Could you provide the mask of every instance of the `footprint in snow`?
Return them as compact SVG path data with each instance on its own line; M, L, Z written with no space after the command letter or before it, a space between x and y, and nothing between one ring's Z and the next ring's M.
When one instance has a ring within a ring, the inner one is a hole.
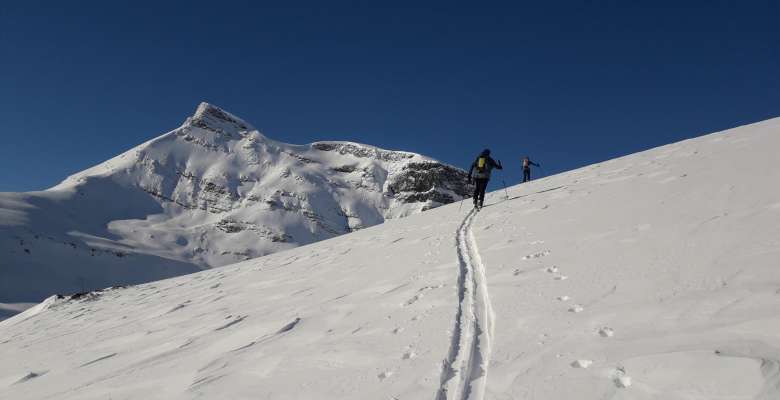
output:
M582 360L577 360L571 363L571 367L576 368L581 368L586 369L590 366L592 365L593 361L585 359L580 359Z
M417 302L418 301L423 297L424 297L424 293L418 293L413 297L403 304L403 306L409 306Z
M433 286L427 286L420 288L415 296L408 300L402 305L404 306L409 306L415 303L424 297L427 291L440 288L444 286L443 284L439 284L441 285Z
M632 378L626 374L624 367L617 367L610 375L616 387L621 388L629 388L632 384Z
M526 260L540 258L548 255L551 254L550 250L546 250L544 251L528 255L522 257L522 260Z
M546 272L551 273L557 273L559 270L557 266L551 266L553 267L548 267L546 270Z
M559 280L560 281L568 279L568 276L564 275L558 275L554 277L555 280Z
M566 301L570 300L570 297L565 295L563 296L561 296L557 297L557 300L565 302Z
M574 305L568 309L569 312L578 313L579 313L585 310L584 309L581 305L577 304Z
M402 359L407 360L415 358L417 355L413 350L409 350L402 355Z
M376 376L381 380L384 380L392 376L393 375L393 371L385 371L381 373Z
M393 335L394 334L398 334L404 331L404 328L402 327L398 327L392 330Z
M603 337L613 337L614 335L614 330L608 327L603 327L599 329L599 335Z

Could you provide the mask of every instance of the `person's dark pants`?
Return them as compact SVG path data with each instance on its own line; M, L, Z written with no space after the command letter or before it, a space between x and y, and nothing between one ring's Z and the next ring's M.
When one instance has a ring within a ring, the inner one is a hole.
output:
M481 207L483 205L484 201L485 192L488 184L488 179L477 178L475 181L475 185L474 198L473 196L475 206L478 205Z
M530 168L524 168L523 171L523 183L531 180L531 173Z

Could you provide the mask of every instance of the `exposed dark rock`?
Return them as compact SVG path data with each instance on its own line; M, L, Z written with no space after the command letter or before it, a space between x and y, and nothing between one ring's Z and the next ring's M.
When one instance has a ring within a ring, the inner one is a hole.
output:
M116 290L123 289L127 287L126 285L116 285L118 286L113 286L102 289L91 291L84 292L80 292L70 295L62 295L58 294L57 297L59 299L76 300L87 301L92 301L97 299L104 294L111 291Z
M289 242L294 238L290 235L283 232L277 232L266 226L262 226L249 222L237 221L230 219L223 219L216 224L216 228L226 233L236 233L244 231L250 231L269 239L273 242Z
M323 142L318 142L311 145L313 148L321 151L334 151L344 155L349 154L359 158L373 158L386 161L398 161L414 157L414 154L405 152L384 150L372 147L359 145L351 143Z
M233 117L218 107L203 103L200 107L193 121L207 126L211 126L210 122L217 121L231 124L241 129L245 130L250 128L246 124Z
M449 192L462 197L468 196L471 189L467 182L467 172L444 164L432 162L409 163L402 172L393 176L388 188L389 193L405 202L418 202L433 201L443 204L451 203L455 200Z
M333 171L345 173L349 173L353 172L357 170L357 166L347 165L346 165L338 167L332 168Z
M299 155L292 152L282 151L282 153L294 158L303 164L308 164L317 163L317 161L309 159L305 157Z

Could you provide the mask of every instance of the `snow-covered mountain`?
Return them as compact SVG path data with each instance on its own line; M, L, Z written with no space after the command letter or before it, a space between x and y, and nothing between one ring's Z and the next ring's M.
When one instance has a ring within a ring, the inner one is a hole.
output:
M290 145L269 139L240 118L204 102L182 126L96 166L72 176L47 191L27 193L0 193L0 303L38 301L54 293L70 293L119 284L131 284L169 277L252 258L329 238L459 200L468 192L465 172L421 155L348 142L318 142L306 145Z
M0 398L17 399L542 399L780 399L780 200L780 172L776 160L780 144L780 118L723 132L677 143L513 187L505 200L503 191L489 195L486 207L478 213L452 205L284 252L168 280L98 292L76 298L53 298L0 324Z

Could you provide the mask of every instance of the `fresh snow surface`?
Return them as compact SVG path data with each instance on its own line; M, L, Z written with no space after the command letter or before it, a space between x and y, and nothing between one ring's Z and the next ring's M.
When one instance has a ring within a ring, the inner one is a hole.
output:
M320 142L304 145L291 145L270 139L239 118L205 102L180 127L132 149L112 159L70 177L50 190L27 193L0 193L0 303L11 303L0 311L0 319L31 302L38 302L55 293L82 292L109 286L143 283L220 266L304 245L416 213L461 199L468 191L465 172L419 154L381 149L373 146L348 142Z
M478 212L454 204L328 240L228 266L161 281L89 294L73 299L55 297L0 324L0 399L529 399L552 400L587 399L780 399L780 171L775 160L780 149L780 118L624 157L511 188L507 200L503 191L490 194L485 208Z

